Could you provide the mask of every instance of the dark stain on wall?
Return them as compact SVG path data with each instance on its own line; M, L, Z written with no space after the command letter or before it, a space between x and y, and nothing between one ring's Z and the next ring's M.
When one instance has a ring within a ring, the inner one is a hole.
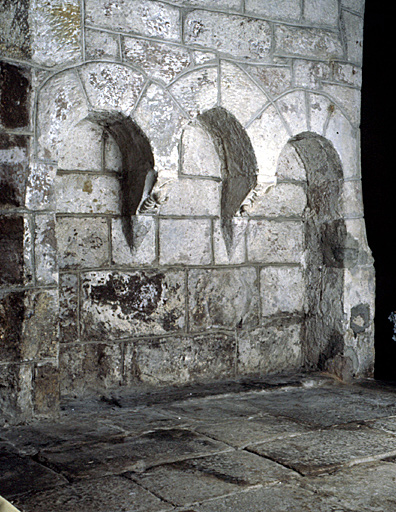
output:
M24 229L24 218L19 216L0 217L0 284L13 285L23 283L24 269L23 247Z
M17 67L7 63L0 63L0 122L6 128L13 129L26 127L29 123L29 106L30 82L23 71Z
M14 362L19 360L21 355L21 337L25 308L24 304L25 292L23 291L5 294L0 300L0 361L9 361Z

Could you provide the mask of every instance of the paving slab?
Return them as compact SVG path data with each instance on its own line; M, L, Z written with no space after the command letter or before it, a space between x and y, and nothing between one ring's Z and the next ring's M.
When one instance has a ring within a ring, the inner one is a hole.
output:
M224 442L236 448L243 448L253 444L256 444L282 438L296 436L311 431L312 427L306 426L289 419L266 414L259 417L238 418L219 423L211 423L196 427L197 431L210 437Z
M171 505L166 503L138 485L134 482L122 477L111 476L103 479L95 479L77 483L64 487L54 489L44 492L33 493L19 497L13 500L13 505L24 512L74 512L78 511L85 512L163 512L175 509Z
M235 451L226 453L182 461L157 467L139 475L132 473L131 478L156 495L178 506L185 506L213 498L226 495L259 485L268 485L301 478L297 473L274 462L244 451Z
M264 391L260 393L250 393L244 399L252 406L256 407L260 412L281 415L315 426L323 427L396 415L396 393L383 393L340 385L334 386L307 389L303 388L287 388L271 391Z
M396 509L396 464L381 462L360 465L340 471L330 475L325 475L308 479L305 483L306 487L319 493L329 503L341 505L357 512L394 512Z
M209 454L232 450L226 445L218 441L212 440L205 436L185 429L161 429L143 434L137 437L117 439L112 442L104 442L80 446L79 449L50 449L44 450L37 455L39 461L61 473L71 480L82 478L90 478L102 476L108 474L120 474L127 471L143 471L147 468L161 464Z
M348 428L335 428L313 432L295 437L255 445L249 448L253 452L269 458L294 469L304 475L315 475L336 470L342 467L384 458L396 455L396 436L364 427L360 425L355 425Z

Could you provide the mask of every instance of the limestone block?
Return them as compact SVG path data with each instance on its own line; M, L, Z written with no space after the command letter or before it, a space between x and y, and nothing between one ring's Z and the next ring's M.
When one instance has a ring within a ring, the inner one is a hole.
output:
M359 132L352 127L350 123L340 111L339 109L335 109L331 116L326 132L326 136L333 144L341 160L345 179L352 178L360 178L360 147Z
M145 40L126 37L125 36L123 54L126 61L143 70L152 78L160 80L166 83L171 82L178 74L191 65L191 57L189 52L181 47L168 44Z
M91 218L79 218L61 217L57 219L56 230L58 248L59 268L81 268L100 267L109 263L109 244L108 221L105 219L97 217Z
M20 361L23 357L23 350L21 341L25 307L25 292L20 291L16 292L0 292L0 333L2 342L0 346L0 356L2 362L13 362Z
M270 23L257 19L219 13L196 10L188 13L185 19L184 30L184 39L187 44L192 44L202 46L225 53L237 58L249 58L255 60L267 59L270 50L272 37ZM223 30L226 25L228 30Z
M347 56L349 61L360 65L362 64L363 50L363 29L364 21L362 15L357 15L342 9L342 21L346 38Z
M244 69L250 74L265 91L273 97L278 95L291 87L292 81L292 76L290 67L282 66L260 65L243 65Z
M199 65L202 64L200 65L207 63L216 59L216 54L212 52L198 51L193 51L194 62Z
M64 144L60 149L58 153L58 169L63 170L79 170L102 171L102 145L103 129L94 123L84 119L72 128L65 137Z
M55 214L43 214L36 216L35 223L34 239L35 243L34 250L36 267L35 268L37 283L43 285L56 284L58 281L57 245L55 230L56 223Z
M77 0L51 0L47 1L39 0L35 0L30 3L29 18L28 24L30 28L32 57L35 62L42 65L51 66L59 65L68 62L82 61L81 18L80 2Z
M120 184L118 180L115 176L108 175L71 173L69 174L58 174L55 181L57 201L57 208L58 212L66 213L105 214L119 214L120 210L119 202L120 188Z
M60 383L61 395L66 396L72 394L77 396L102 391L120 386L122 379L122 349L120 344L113 344L98 343L94 344L62 344L60 348L59 362L60 374Z
M245 0L245 12L249 14L255 14L269 18L276 19L292 20L294 21L299 19L301 15L301 9L299 0L267 0L264 2L260 0Z
M232 219L232 231L233 233L232 244L229 251L227 251L223 233L221 227L221 222L218 218L214 220L213 236L214 256L214 261L216 265L231 264L238 264L246 262L246 244L245 240L246 236L246 231L248 223L248 219L244 217L236 217Z
M85 51L87 60L104 59L120 60L120 51L119 38L117 35L106 32L102 32L97 30L93 30L86 28L85 31Z
M233 329L237 326L257 326L259 313L259 298L258 281L256 269L249 267L227 269L205 269L190 270L188 279L190 329L194 331L219 328Z
M60 342L77 341L78 335L78 306L79 280L78 275L70 273L60 273L59 278L59 338Z
M255 153L259 170L259 181L273 180L276 170L277 161L281 151L290 137L280 116L274 106L268 106L260 117L255 120L247 129L248 136L250 137Z
M0 136L0 206L2 209L23 206L25 197L26 181L29 166L28 159L28 138L20 135L9 135L3 132Z
M334 99L337 104L345 111L353 125L358 126L360 121L361 94L359 90L354 88L349 87L340 85L332 85L326 84L323 88L324 92Z
M212 177L221 178L221 162L212 138L208 132L197 123L190 123L183 130L181 139L180 172L187 175Z
M179 153L178 146L183 126L186 122L186 118L168 92L157 85L152 84L144 93L134 114L134 119L150 140L152 147L155 160L155 166L161 177L176 177L178 172L179 160Z
M269 316L281 313L290 313L303 312L305 300L305 284L303 271L301 267L269 267L261 268L260 276L261 311L263 316Z
M221 183L215 180L195 178L185 178L181 177L170 184L166 201L160 206L159 215L196 216L209 216L220 216L220 201Z
M179 331L185 327L185 275L183 271L166 271L104 272L86 272L82 276L81 321L83 339L104 339L127 338L134 336L160 335L166 333Z
M362 84L362 68L359 66L348 64L335 62L333 66L333 74L336 81L350 85L355 86L353 87L361 88Z
M139 72L121 64L105 63L93 63L87 64L79 70L80 75L83 83L90 103L95 110L113 110L120 111L126 115L129 115L133 109L142 90L145 82L144 76Z
M345 217L355 217L364 215L363 201L362 190L362 185L360 180L348 181L343 183L342 197L344 213Z
M325 59L334 58L343 58L343 50L341 41L338 35L334 32L314 28L310 29L294 27L285 25L277 25L275 28L275 39L276 43L275 52L278 55L300 56L305 58L312 57Z
M238 331L238 354L237 371L239 375L254 374L267 374L283 372L300 369L302 364L302 325L298 322L280 320L266 323L265 325L251 331Z
M182 337L171 337L143 340L126 345L124 367L126 384L131 385L141 382L153 385L166 385L181 384L229 377L233 373L235 353L235 336L221 333L210 333L210 334Z
M306 173L304 165L301 159L295 150L290 144L286 144L282 150L279 156L277 168L277 176L279 180L283 180L306 181Z
M296 86L304 87L312 89L317 89L321 88L322 82L324 80L330 80L332 76L332 69L327 63L314 61L300 60L295 60L293 67Z
M24 280L24 246L25 222L23 216L5 216L0 219L0 285L10 285L23 284Z
M194 116L217 105L218 97L218 67L204 67L197 70L185 74L174 82L170 89L171 92L189 115Z
M28 59L31 55L29 26L27 22L29 14L29 3L11 2L2 2L1 10L2 22L2 32L0 40L0 51L1 55L12 58L21 59Z
M251 79L237 66L225 61L221 61L221 105L234 115L238 119L241 124L245 125L264 105L267 101L267 97ZM244 91L242 95L240 91Z
M304 2L303 16L305 20L312 23L320 25L330 25L338 28L339 10L338 0L308 0Z
M248 261L254 262L273 263L298 263L302 260L304 239L303 226L302 222L286 221L281 222L264 220L256 220L250 219L247 234L247 245Z
M303 185L287 183L278 183L269 189L264 193L258 194L251 206L246 209L246 213L251 217L258 216L279 217L302 216L307 203L306 193Z
M110 3L106 0L86 0L86 19L87 23L103 27L114 30L118 30L135 33L147 36L176 41L180 39L180 16L179 9L170 5L164 3L151 0L128 0L121 2L118 1Z
M44 86L39 93L37 126L38 130L38 157L57 161L59 149L64 147L64 143L69 130L71 130L77 123L88 115L88 111L84 94L77 76L72 72L64 72L49 80Z
M321 135L325 135L325 130L328 120L333 116L335 108L333 102L325 96L317 94L311 93L308 96L308 101L309 115L311 130Z
M120 148L116 142L113 137L106 132L104 144L104 163L104 170L108 172L115 172L122 173L123 167L122 156Z
M27 183L26 197L25 201L26 207L32 210L54 210L56 201L55 192L55 186L56 166L39 162L37 163L33 163L31 166Z
M53 362L37 363L34 370L33 391L33 403L35 414L46 417L48 416L53 417L53 415L59 413L60 398L59 379L59 371L56 360Z
M2 364L0 367L0 401L2 405L2 409L0 419L0 424L9 424L25 422L31 418L33 409L32 400L32 364Z
M342 0L341 2L342 6L348 9L353 10L359 13L363 14L364 10L365 0Z
M211 263L212 259L211 224L210 219L160 219L159 224L159 256L160 264L167 265L177 264L194 265L206 265Z
M122 219L112 219L112 262L116 265L152 265L155 261L157 257L156 244L156 222L152 216L138 215L132 218L133 242L132 251L128 244L122 229Z
M281 115L286 122L293 134L297 134L308 130L308 120L306 114L306 104L305 93L302 91L297 91L281 97L276 103L276 105Z

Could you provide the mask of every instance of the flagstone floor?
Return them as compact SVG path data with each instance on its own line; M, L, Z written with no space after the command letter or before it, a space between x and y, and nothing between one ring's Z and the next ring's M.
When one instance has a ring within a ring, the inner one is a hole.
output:
M0 494L22 512L267 512L363 512L367 511L396 512L396 387L374 381L343 384L327 376L315 374L268 378L264 380L246 380L129 395L111 395L97 399L74 400L65 404L58 420L36 422L29 425L0 429Z

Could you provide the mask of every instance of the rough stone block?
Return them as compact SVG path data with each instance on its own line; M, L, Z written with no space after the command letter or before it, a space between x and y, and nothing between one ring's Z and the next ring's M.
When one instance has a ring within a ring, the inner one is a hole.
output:
M345 111L348 118L353 126L357 126L360 121L361 99L361 93L359 89L353 88L347 86L341 85L335 85L325 84L323 87L324 92L328 94L332 98L334 98L334 102L339 105Z
M127 0L121 3L109 3L105 0L88 0L86 3L86 21L91 24L108 28L114 30L119 30L141 34L147 36L176 41L180 39L180 16L179 9L161 2L146 0Z
M27 59L31 56L30 35L28 22L29 14L29 3L18 2L3 2L1 7L2 23L2 34L0 40L0 51L3 56L20 59Z
M17 292L2 292L0 296L0 337L1 341L0 350L0 360L4 362L8 361L13 362L22 360L22 337L23 323L25 315L25 291Z
M247 267L245 268L199 270L190 270L188 278L189 304L189 311L190 329L194 331L218 328L233 329L237 326L257 326L259 314L259 298L257 272L254 268Z
M209 219L160 219L159 224L159 250L160 264L168 265L175 264L200 265L211 264L212 258L211 223Z
M163 43L132 38L124 37L124 54L125 60L142 69L152 78L168 83L172 81L180 73L191 65L191 60L190 53L183 48Z
M269 267L261 268L260 275L261 309L263 317L281 313L286 313L303 312L305 299L305 283L303 271L301 267Z
M364 21L363 16L354 14L345 10L342 10L342 21L344 29L346 41L348 60L358 64L362 64L363 48L363 29Z
M35 242L34 251L36 268L35 266L36 279L38 284L56 284L58 281L57 245L55 229L56 225L55 214L42 214L36 215L35 222L35 234L34 238Z
M157 229L154 217L142 215L132 217L133 243L132 250L127 242L122 229L122 219L112 219L112 263L116 265L151 265L155 262L157 257L156 245L156 235Z
M336 81L354 86L360 88L362 84L362 68L358 66L350 64L341 63L335 62L333 68L333 74Z
M160 215L190 216L220 216L220 201L221 185L218 181L207 179L178 177L180 178L171 183L168 190L167 199L160 207L159 211Z
M55 207L55 185L56 167L52 165L43 163L33 163L30 170L27 184L26 199L26 207L32 210L53 210Z
M339 7L338 0L309 0L304 3L303 15L305 20L318 25L329 25L337 27L339 18Z
M60 387L62 395L80 395L96 393L109 389L119 387L122 381L122 349L120 344L112 344L98 343L96 344L62 344L60 347L59 362L60 374Z
M25 231L24 218L21 216L3 216L0 220L0 285L9 285L22 284L24 280L24 247L23 247Z
M268 374L299 370L302 364L302 323L287 319L280 319L267 323L263 326L251 331L238 331L238 355L237 370L239 375L254 374Z
M143 340L126 345L124 367L126 385L133 385L143 383L158 386L188 383L225 378L229 378L233 373L235 361L235 336L219 333L198 336L170 337L164 338Z
M277 165L277 176L279 180L306 181L306 171L303 163L301 159L292 145L286 144L280 153Z
M329 120L329 116L333 118L334 110L334 104L328 97L317 94L312 93L308 95L308 105L310 121L311 130L319 134L326 136L326 132L327 124Z
M275 28L275 36L276 46L275 51L276 55L289 56L314 57L323 59L334 58L343 58L343 48L338 33L314 28L309 29L289 26L285 25L277 25Z
M82 300L81 310L82 334L85 339L129 338L135 336L169 333L183 329L185 324L185 275L183 271L136 271L127 273L113 272L90 272L82 275Z
M246 262L246 232L248 223L248 219L243 217L236 217L232 219L232 231L233 235L230 248L227 250L221 225L221 221L218 219L214 219L213 236L214 260L216 265L231 264L238 264Z
M120 209L119 203L120 197L120 181L114 176L107 175L75 174L58 174L56 178L57 213L114 214L120 214Z
M0 424L12 424L29 420L32 416L32 366L29 364L0 364Z
M306 108L306 96L304 91L296 91L281 97L276 103L278 111L292 131L296 134L307 131L309 127L307 123Z
M363 202L362 187L361 180L355 180L353 181L347 181L343 183L342 197L344 213L345 217L356 217L364 215Z
M59 370L56 364L47 363L38 363L35 367L33 383L33 402L35 413L40 416L51 416L56 415L59 411L60 399L59 376Z
M301 14L301 8L299 0L284 0L280 2L277 0L267 0L264 2L260 0L245 0L245 12L249 14L254 14L278 20L280 19L287 20L296 20L300 18Z
M85 218L62 217L57 219L56 229L58 246L59 264L59 268L80 268L99 267L109 263L109 238L108 221L99 217Z
M87 59L105 59L120 60L120 55L119 38L117 35L106 32L102 32L97 30L93 30L86 28L85 31L85 50Z
M0 206L2 209L23 206L25 197L26 181L28 173L28 145L29 141L28 137L19 135L11 135L4 133L0 133Z
M303 224L300 222L286 221L282 222L263 220L250 220L247 233L247 244L248 260L253 262L274 263L298 263L302 260L304 239Z
M244 65L243 67L256 82L267 92L273 97L277 96L292 86L292 75L291 68L287 66L253 65Z
M77 275L75 274L60 273L59 278L59 338L60 342L72 341L77 341L78 335L78 292L79 280Z
M181 167L180 172L187 175L212 177L221 178L221 161L211 136L206 130L196 123L191 123L184 128L181 140L181 152L180 161Z
M74 171L77 170L102 171L102 145L103 129L94 123L87 120L82 120L72 128L65 138L64 144L59 152L58 169Z
M272 37L270 24L265 21L244 17L197 10L188 13L185 19L184 30L184 39L187 44L193 44L210 48L226 53L238 58L250 58L255 60L267 58L270 50ZM227 26L227 30L224 30L224 26Z
M332 68L326 63L313 61L299 60L295 60L293 68L294 70L295 82L297 86L313 89L321 88L322 84L322 80L330 80L332 77Z
M178 5L182 5L188 7L205 7L213 9L231 9L240 10L240 0L174 0L173 3Z
M251 217L259 216L272 217L301 217L306 207L307 199L304 185L278 182L274 187L272 187L263 194L259 194L245 212Z

